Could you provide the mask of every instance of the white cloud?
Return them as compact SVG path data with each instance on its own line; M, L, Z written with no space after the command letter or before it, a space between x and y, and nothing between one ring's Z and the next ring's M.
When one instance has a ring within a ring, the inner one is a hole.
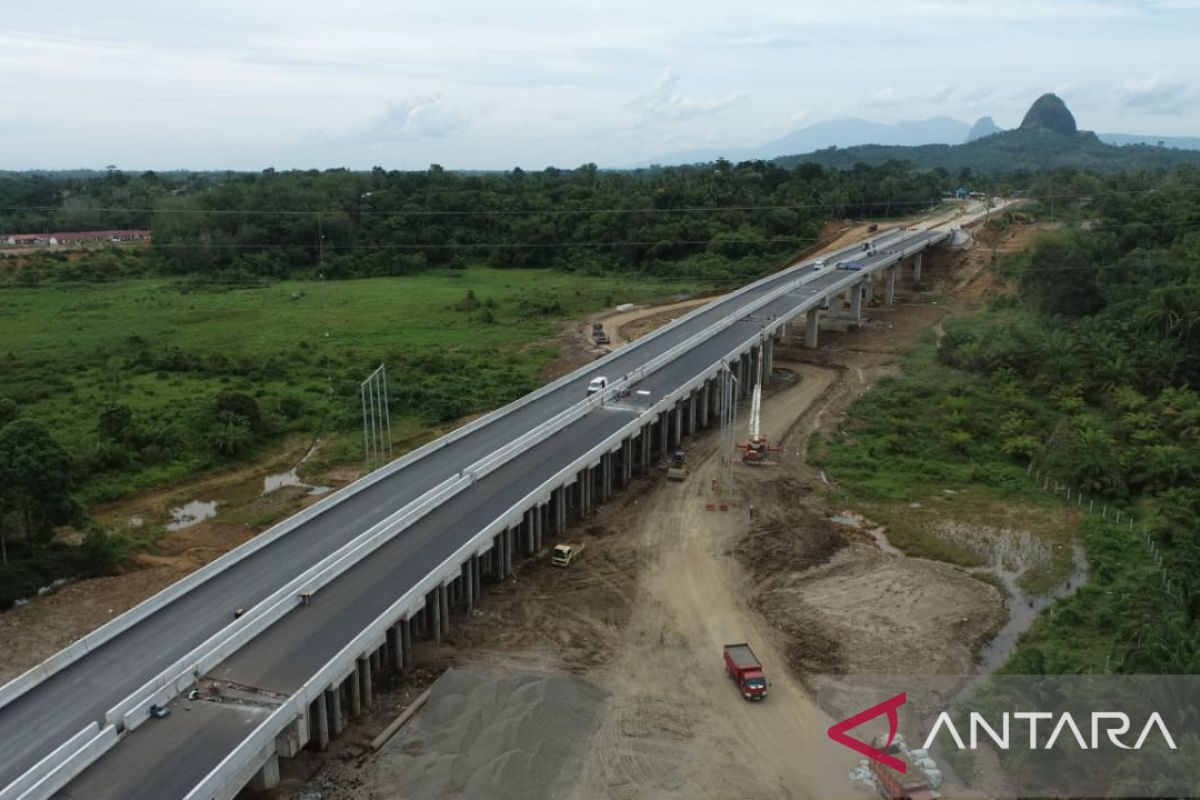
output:
M364 133L362 138L369 142L387 142L410 141L425 139L440 139L465 130L470 124L470 116L448 101L440 93L426 96L413 96L389 103L384 113L376 119Z
M679 120L715 114L748 97L745 92L738 92L724 97L699 99L686 97L677 89L678 77L669 66L649 90L640 94L629 103L629 107L642 117L660 120Z
M1149 114L1162 115L1181 115L1187 106L1193 105L1196 94L1195 87L1191 80L1173 77L1163 72L1146 78L1128 78L1119 85L1117 91L1120 103L1123 107Z

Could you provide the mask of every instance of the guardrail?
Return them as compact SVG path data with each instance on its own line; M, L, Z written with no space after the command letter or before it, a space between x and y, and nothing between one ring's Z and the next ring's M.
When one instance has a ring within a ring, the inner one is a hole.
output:
M431 453L444 447L587 374L602 369L605 364L628 353L627 349L615 351L514 401L446 434L350 484L225 554L140 603L6 684L0 687L0 709L56 673L69 666L87 653L98 648L212 577L269 545L278 539L327 510ZM710 312L712 303L698 307L638 340L638 344L648 343L701 314ZM730 292L718 302L723 303L743 295L791 270L803 269L803 263L798 263Z
M424 600L425 595L458 571L468 556L479 552L501 530L521 518L525 509L600 457L643 426L645 416L659 414L721 370L722 365L759 339L757 331L716 362L633 418L626 424L531 491L464 544L390 606L349 643L225 758L186 796L185 800L227 800L235 795L258 766L253 760L273 745L274 739L297 718L307 714L307 707L347 669L352 669L354 661L397 619L410 613Z
M97 723L93 722L41 760L37 765L8 786L0 790L0 800L32 800L49 797L64 787L79 774L93 761L117 743L116 729L110 726L101 730Z
M516 400L438 438L350 484L225 554L140 603L6 684L0 687L0 709L89 652L98 648L220 572L257 552L311 519L427 455L446 446L526 405L551 393L591 372L598 372L610 361L627 354L629 349L615 351ZM744 286L726 295L717 302L724 303L748 293L771 281L786 280L789 273L803 270L808 262L796 262L781 270ZM643 337L634 346L643 345L711 310L712 303L698 307ZM840 253L854 249L847 247L835 252Z
M279 589L236 621L210 638L106 712L105 722L127 731L135 728L148 718L150 704L164 705L194 681L196 673L202 674L216 665L300 604L302 592L315 592L353 566L380 546L396 536L434 508L470 485L470 480L460 476L446 481L348 543Z
M132 730L147 719L151 704L164 705L201 675L297 606L301 591L316 591L424 515L433 506L465 488L469 480L476 480L497 469L534 441L549 436L605 402L631 380L638 380L736 321L793 289L806 278L780 280L778 274L763 280L777 280L781 284L746 306L742 306L613 383L603 393L587 398L532 429L434 489L343 546L257 604L237 622L223 628L111 708L105 715L105 722L119 730ZM263 535L257 546L230 553L135 608L123 622L122 631L231 564L245 558L334 504L331 496ZM355 483L357 492L432 449L427 446ZM36 684L67 664L54 662L54 669L27 672ZM71 654L74 661L89 649L86 636ZM101 629L95 633L106 642L121 631ZM22 777L36 776L40 763ZM32 687L19 686L20 692Z
M113 730L118 726L131 729L146 719L151 701L164 703L192 682L193 674L209 669L295 607L301 587L310 590L323 586L425 514L432 507L466 487L462 475L474 481L502 465L532 441L550 435L592 410L632 380L638 380L749 314L802 285L825 275L811 272L796 279L781 276L803 272L804 264L799 264L748 285L733 295L737 297L767 282L778 281L780 285L729 314L610 385L605 392L575 404L460 473L460 478L447 481L346 545L260 603L242 625L222 630L109 711L105 718ZM230 552L200 571L135 608L119 628L124 630L191 588L345 499L402 468L407 464L572 381L587 369L574 372L418 450L367 476L267 532L257 546ZM15 697L91 649L86 637L17 680L29 678L32 685L14 682ZM704 305L652 334L659 335L711 309ZM94 632L105 642L121 632L115 627ZM0 693L0 707L14 697ZM73 761L86 751L86 745L69 758ZM595 370L614 353L588 367Z

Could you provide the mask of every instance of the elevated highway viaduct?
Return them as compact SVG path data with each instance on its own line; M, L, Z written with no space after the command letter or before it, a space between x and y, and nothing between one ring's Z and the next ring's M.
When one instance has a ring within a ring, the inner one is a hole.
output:
M824 270L802 262L708 304L656 332L377 471L262 535L187 580L142 604L0 691L0 800L47 798L229 798L249 783L272 784L279 760L307 745L320 748L372 699L374 681L382 671L411 669L414 638L444 636L456 611L478 604L483 583L511 573L513 560L531 552L673 449L682 438L719 418L717 378L728 367L747 389L755 360L770 366L775 341L790 334L792 320L804 316L806 343L815 347L819 315L846 294L851 317L860 316L864 298L878 290L888 303L903 267L918 275L923 252L952 234L941 229L888 231L877 235L870 256L854 246L829 256ZM148 720L152 706L178 707L177 694L201 690L190 711ZM609 389L588 398L584 387L596 374L610 377ZM834 269L833 261L857 258L860 270Z

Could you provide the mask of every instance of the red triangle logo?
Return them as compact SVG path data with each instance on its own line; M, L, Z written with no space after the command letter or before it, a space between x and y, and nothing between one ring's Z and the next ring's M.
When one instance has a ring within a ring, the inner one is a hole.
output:
M889 734L885 748L891 745L898 732L898 708L906 703L906 691L833 725L828 729L827 734L830 739L891 768L901 773L906 773L907 766L905 762L847 734L846 732L886 713L889 725Z

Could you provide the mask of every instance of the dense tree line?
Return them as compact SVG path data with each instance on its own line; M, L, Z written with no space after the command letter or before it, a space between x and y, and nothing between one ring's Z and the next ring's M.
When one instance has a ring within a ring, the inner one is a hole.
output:
M1055 622L1060 636L1115 634L1114 670L1191 673L1200 669L1200 414L1200 170L1185 167L1167 176L1129 175L1100 179L1093 176L1065 176L1040 182L1043 213L1053 197L1061 209L1068 196L1071 215L1084 220L1043 238L1010 267L1018 281L1021 296L1000 302L996 313L951 327L938 354L943 363L987 378L994 404L983 428L962 425L968 436L991 437L1019 463L1034 462L1056 480L1135 514L1153 537L1172 585L1182 588L1180 597L1164 595L1156 573L1145 587L1132 589L1116 577L1130 569L1128 552L1141 547L1139 534L1092 524L1085 528L1095 583ZM1071 670L1071 658L1032 648L1022 656L1019 669ZM1122 604L1100 615L1084 609L1087 602L1112 606L1116 595Z
M576 169L467 174L432 167L424 171L300 171L199 175L185 174L128 176L118 171L89 178L57 179L51 175L0 175L0 231L151 225L154 232L154 269L171 274L350 277L415 273L429 267L485 262L500 267L553 266L573 270L625 269L652 273L738 278L760 271L813 244L828 218L897 216L917 212L937 201L955 182L941 170L918 173L899 163L834 172L813 164L786 169L768 163L719 161L712 165L622 172L602 171L589 164Z

